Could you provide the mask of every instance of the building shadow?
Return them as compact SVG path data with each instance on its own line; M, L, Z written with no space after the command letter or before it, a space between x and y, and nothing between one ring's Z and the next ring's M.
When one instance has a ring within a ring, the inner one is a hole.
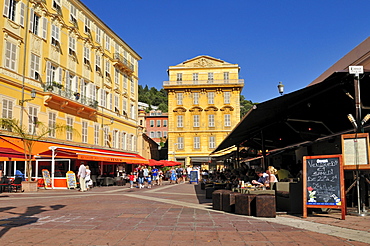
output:
M16 215L13 217L9 218L0 220L0 227L3 227L0 231L0 238L5 234L11 229L17 227L19 227L35 223L40 219L37 217L35 217L35 215L40 214L47 211L58 210L63 208L67 205L53 205L48 208L44 206L34 206L28 207L26 211L23 213L17 213L10 211L15 208L17 207L8 207L0 208L0 212L4 212L6 213Z
M194 189L196 193L196 194L199 204L212 203L212 199L207 199L206 196L206 190L202 190L200 184L196 184L198 185L194 185Z

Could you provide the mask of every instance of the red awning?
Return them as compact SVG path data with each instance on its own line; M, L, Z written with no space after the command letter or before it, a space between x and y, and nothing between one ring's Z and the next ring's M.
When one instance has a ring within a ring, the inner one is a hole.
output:
M0 158L12 158L25 159L25 157L24 153L20 152L10 148L0 147Z
M128 153L124 152L99 149L78 148L59 146L50 146L48 150L43 152L38 155L43 156L52 156L52 148L54 148L54 152L56 158L69 158L83 160L95 161L116 162L124 162L132 164L147 164L150 162L144 158L137 154Z

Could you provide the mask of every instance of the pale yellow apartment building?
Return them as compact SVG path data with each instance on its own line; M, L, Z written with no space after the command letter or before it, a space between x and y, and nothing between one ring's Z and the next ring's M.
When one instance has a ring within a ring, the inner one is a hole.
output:
M138 62L141 58L132 48L79 0L0 0L2 11L1 19L0 46L0 105L2 118L18 118L32 132L37 120L51 127L57 124L72 126L79 134L69 131L59 134L51 131L47 139L50 144L61 143L72 147L85 147L87 152L92 149L108 149L112 151L125 152L129 158L139 153L138 142L140 131L138 124ZM101 156L86 161L107 162L114 164L127 162L123 159L111 159ZM7 131L3 129L0 136L7 136ZM73 156L78 165L79 157ZM36 93L34 100L31 91Z
M168 67L169 81L164 81L163 85L168 93L168 106L169 116L168 137L169 159L175 160L181 162L185 165L194 165L207 167L210 160L209 155L230 132L240 120L240 94L244 84L244 80L239 78L239 68L238 64L233 64L205 55L201 55L177 65Z

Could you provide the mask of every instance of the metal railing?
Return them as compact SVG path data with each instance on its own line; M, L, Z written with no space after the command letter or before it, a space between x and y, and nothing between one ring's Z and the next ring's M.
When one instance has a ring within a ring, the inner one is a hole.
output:
M170 86L189 85L223 85L227 84L238 85L244 85L244 79L228 79L226 80L195 80L185 81L181 80L179 81L165 81L163 82L163 86Z
M115 60L119 60L122 64L126 65L127 67L133 71L134 71L134 65L130 62L124 57L120 54L118 53L114 53L114 58Z
M65 89L62 85L54 82L49 82L45 84L44 89L45 92L49 92L53 93L73 101L75 101L90 107L92 107L96 109L98 108L98 101L92 99L83 95L82 95L78 92L73 91L69 89Z

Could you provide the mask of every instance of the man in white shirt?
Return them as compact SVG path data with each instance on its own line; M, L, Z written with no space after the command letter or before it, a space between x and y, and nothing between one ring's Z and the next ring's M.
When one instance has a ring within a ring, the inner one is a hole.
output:
M78 173L78 175L77 175L79 179L80 187L80 191L83 192L87 191L86 186L85 178L86 176L86 168L83 162L81 162Z

